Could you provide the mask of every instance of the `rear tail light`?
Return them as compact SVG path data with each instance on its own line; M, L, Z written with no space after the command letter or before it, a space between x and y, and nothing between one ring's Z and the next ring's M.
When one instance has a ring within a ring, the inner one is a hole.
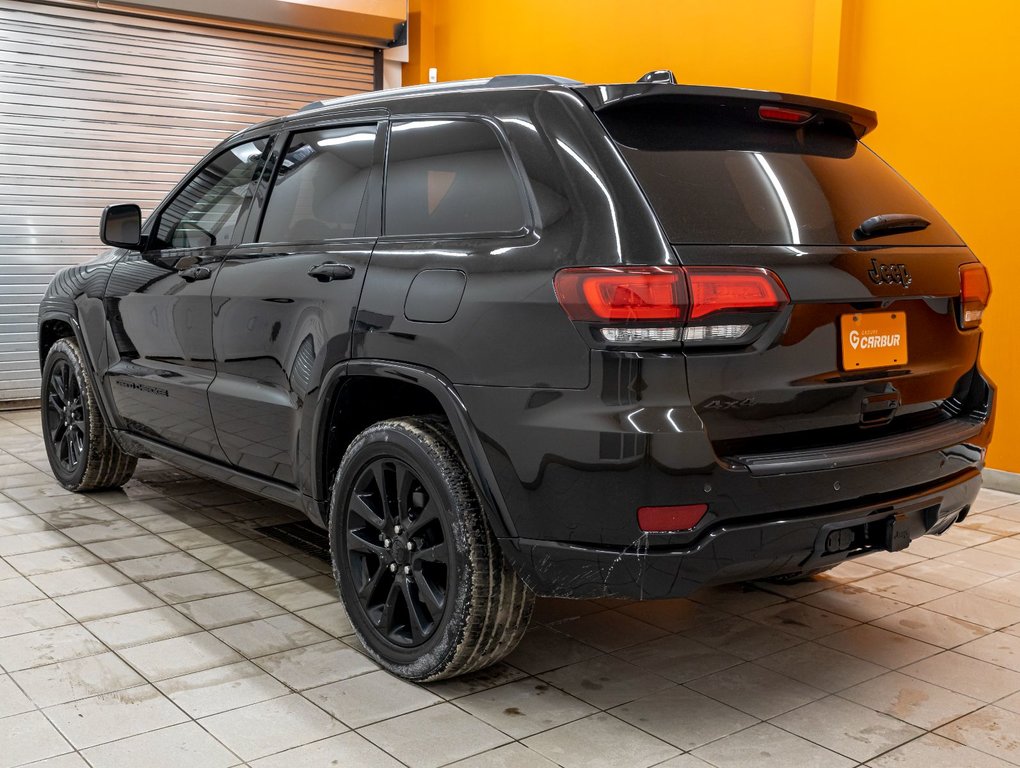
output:
M787 107L769 106L759 106L758 114L760 118L764 120L791 123L802 123L806 122L811 118L813 113L809 111Z
M960 323L962 328L975 328L980 325L984 311L988 304L991 292L990 280L987 271L982 264L967 264L960 267L961 299Z
M750 343L770 317L790 303L788 293L777 276L765 269L741 267L708 268L702 267L593 267L564 269L557 273L553 284L558 299L571 319L593 325L598 340L616 344L646 344L682 342L697 345Z

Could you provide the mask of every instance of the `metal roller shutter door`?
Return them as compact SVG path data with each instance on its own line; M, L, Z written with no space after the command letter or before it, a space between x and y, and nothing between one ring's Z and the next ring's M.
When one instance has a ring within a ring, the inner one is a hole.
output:
M38 398L39 368L36 347L37 305L51 277L62 267L86 260L104 249L96 236L100 211L109 202L136 201L148 213L189 168L221 139L252 123L290 112L317 99L372 90L375 82L374 49L370 49L103 12L81 7L51 6L17 0L0 0L0 401Z

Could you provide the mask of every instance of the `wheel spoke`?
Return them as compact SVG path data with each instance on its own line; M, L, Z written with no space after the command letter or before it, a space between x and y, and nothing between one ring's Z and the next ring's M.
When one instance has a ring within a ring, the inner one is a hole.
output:
M407 467L402 464L396 464L396 507L395 512L399 520L405 523L408 521L408 512L410 509L410 496L412 488L417 484L417 478Z
M425 636L426 632L425 622L419 612L421 602L412 594L411 583L407 578L399 580L401 588L408 610L410 627L413 641L416 643L420 642Z
M432 620L437 620L442 612L445 602L445 598L437 596L432 587L432 586L420 571L414 570L413 577L422 603L429 613Z
M347 536L347 547L350 552L356 552L373 555L381 560L387 553L386 549L380 545L367 540L357 531L353 530L349 530Z
M412 562L425 561L423 562L434 563L448 564L449 560L448 548L445 542L440 542L436 544L416 550L411 555Z
M422 529L430 523L438 519L439 515L439 504L431 498L429 498L420 513L408 527L409 535L413 535Z
M51 389L47 399L48 411L57 413L59 415L63 412L64 404L61 398Z
M373 464L371 469L378 492L381 505L381 509L384 519L384 525L390 523L393 519L391 507L391 501L387 486L386 477L385 464L381 461Z
M380 627L385 634L389 635L392 631L396 613L397 603L402 594L400 587L396 579L390 584L390 588L380 616Z
M386 525L386 520L373 510L366 500L361 494L354 493L351 498L350 508L352 512L378 531L383 531Z
M358 591L358 596L363 606L367 607L387 570L380 564L374 573Z
M66 392L63 377L63 373L64 367L59 368L51 374L51 385L54 392L60 401L61 405L61 410L66 400Z

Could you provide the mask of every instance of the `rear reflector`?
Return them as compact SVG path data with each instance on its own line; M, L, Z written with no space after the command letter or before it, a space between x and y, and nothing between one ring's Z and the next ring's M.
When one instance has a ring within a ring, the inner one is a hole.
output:
M668 506L658 506L642 507L638 509L638 519L640 530L647 532L663 532L684 531L694 528L706 513L708 508L707 504L696 504L692 505Z
M961 327L966 328L974 328L980 325L984 310L987 306L990 298L991 289L989 277L984 265L976 264L966 264L960 267L961 295Z
M695 320L718 312L747 311L777 311L789 302L789 297L776 276L767 270L758 268L710 268L690 267L687 271L691 301L690 319Z
M758 112L760 118L766 120L790 123L804 123L812 117L812 113L808 111L784 107L768 106L760 106Z

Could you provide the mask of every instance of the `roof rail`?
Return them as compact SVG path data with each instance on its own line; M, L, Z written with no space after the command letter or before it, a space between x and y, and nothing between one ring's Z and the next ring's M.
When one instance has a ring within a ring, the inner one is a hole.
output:
M354 104L377 99L384 95L410 96L422 94L488 88L506 88L547 85L583 85L581 81L558 76L534 74L517 74L515 75L500 75L492 77L409 86L382 91L372 91L353 95L322 100L310 103L300 108L299 112L307 111L340 104Z

